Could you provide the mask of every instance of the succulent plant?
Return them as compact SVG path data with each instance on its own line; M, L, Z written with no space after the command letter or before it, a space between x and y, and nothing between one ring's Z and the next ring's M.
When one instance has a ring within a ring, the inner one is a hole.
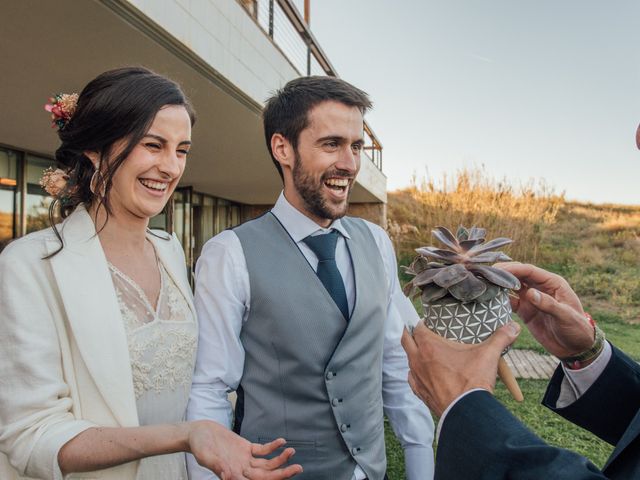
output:
M511 239L501 237L485 242L486 229L474 227L469 229L459 226L455 237L449 229L439 226L432 231L433 236L443 244L443 248L429 246L416 249L418 256L405 271L414 277L405 287L405 294L410 295L422 294L422 302L427 304L445 297L448 295L463 303L474 301L483 302L493 298L505 289L520 289L520 281L510 273L490 265L498 262L512 260L506 254L495 250L511 243Z

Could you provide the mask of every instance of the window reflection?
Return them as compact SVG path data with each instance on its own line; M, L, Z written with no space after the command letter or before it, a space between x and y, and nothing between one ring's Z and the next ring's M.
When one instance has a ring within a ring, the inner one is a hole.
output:
M55 162L50 159L4 148L0 148L0 251L13 239L25 234L49 227L49 207L52 200L38 183L45 168L53 166ZM54 220L58 219L60 215L55 214Z
M18 179L17 170L18 164L16 152L4 149L0 149L0 252L10 240L17 236L17 216L18 212L17 179Z
M172 217L173 231L181 243L184 250L188 266L193 266L197 260L205 243L215 235L224 230L240 223L241 217L241 208L239 204L209 195L192 191L191 187L183 187L174 191ZM150 223L154 228L162 228L167 229L169 220L163 213L152 219Z
M39 183L45 169L56 166L54 160L28 153L0 147L0 251L14 238L49 227L49 208L53 200L44 190ZM172 202L165 211L150 220L149 227L174 232L181 243L184 250L188 269L191 271L206 241L221 231L239 224L241 220L241 205L236 203L209 195L193 191L191 187L183 187L175 190ZM54 222L60 221L59 210L54 213Z
M26 219L26 233L29 233L50 227L49 220L49 209L52 199L44 190L39 183L44 170L55 165L52 160L27 154L26 157L26 167L25 171L26 187L27 192L25 201Z
M194 257L196 259L200 256L202 248L205 242L216 234L215 222L216 198L200 194L193 194L193 201Z

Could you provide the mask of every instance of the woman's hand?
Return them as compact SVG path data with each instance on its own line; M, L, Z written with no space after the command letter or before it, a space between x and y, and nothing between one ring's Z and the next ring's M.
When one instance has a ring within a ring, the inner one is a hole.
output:
M532 265L509 262L494 265L513 274L522 282L522 288L517 293L517 297L511 299L512 308L524 322L538 342L550 353L560 358L573 356L590 348L594 341L594 328L588 322L580 301L578 297L564 278Z
M278 439L265 445L251 443L219 424L207 419L177 424L165 424L136 427L93 427L82 432L63 445L58 454L58 462L63 476L68 473L93 471L111 467L151 456L182 452L191 452L202 466L211 470L224 480L277 480L289 478L303 471L301 465L282 466L296 453L292 448L288 448L272 459L259 458L271 454L286 444L285 439Z
M188 449L194 456L200 465L213 471L223 480L247 479L256 480L277 480L289 478L302 472L302 467L298 465L292 465L282 468L295 453L294 448L286 448L277 456L271 459L260 458L274 452L285 445L286 441L281 438L264 445L252 443L239 436L216 422L205 420L199 420L185 424L188 428Z

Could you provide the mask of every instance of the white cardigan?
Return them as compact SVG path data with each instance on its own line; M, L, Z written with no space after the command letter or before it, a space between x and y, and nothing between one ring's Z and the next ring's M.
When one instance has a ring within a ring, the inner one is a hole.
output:
M58 480L62 478L57 460L58 451L70 439L91 426L127 427L138 425L138 421L126 335L106 259L91 218L83 206L79 206L59 227L64 240L64 249L47 261L42 258L60 247L51 228L31 234L10 243L0 255L0 453L0 478L4 480L25 476ZM149 235L164 266L188 302L195 316L182 248L176 238L162 232L168 240ZM138 462L131 462L121 466L90 473L69 475L65 478L135 479Z

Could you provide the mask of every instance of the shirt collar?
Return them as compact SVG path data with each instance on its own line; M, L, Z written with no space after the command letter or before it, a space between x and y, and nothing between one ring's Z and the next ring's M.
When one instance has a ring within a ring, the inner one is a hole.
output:
M327 228L321 227L311 219L291 205L282 191L280 195L271 211L276 217L287 231L293 240L297 243L301 242L304 238L317 232L322 232L327 233L333 229L339 232L346 238L351 238L339 219L334 220Z

